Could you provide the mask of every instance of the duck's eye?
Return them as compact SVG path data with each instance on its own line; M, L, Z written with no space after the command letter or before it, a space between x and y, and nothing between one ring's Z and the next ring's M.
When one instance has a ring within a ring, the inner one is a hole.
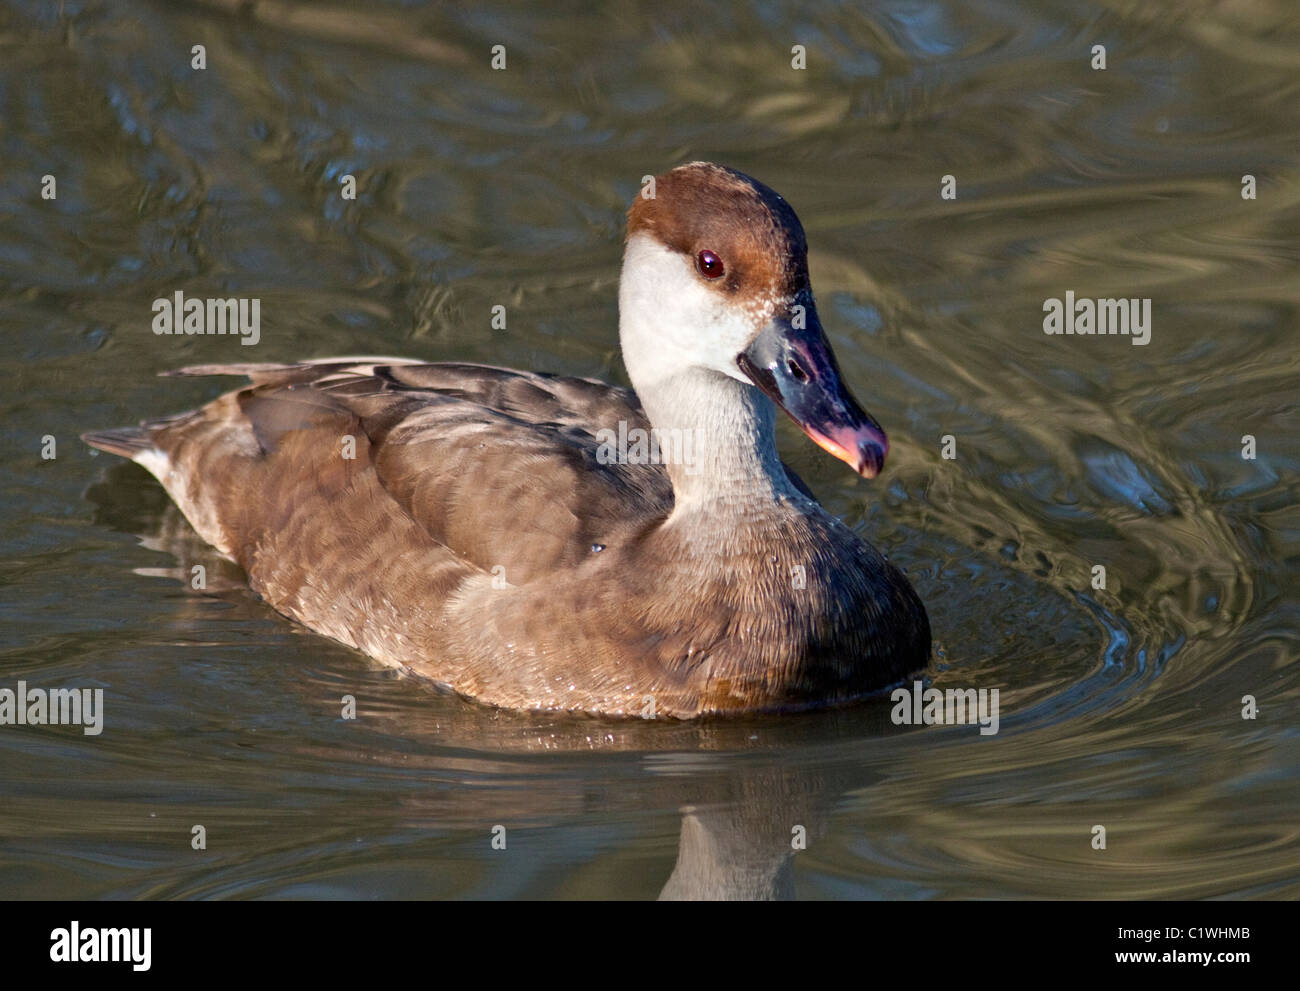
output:
M722 276L725 270L722 260L713 251L705 249L699 252L697 256L697 266L701 274L707 279L716 279Z

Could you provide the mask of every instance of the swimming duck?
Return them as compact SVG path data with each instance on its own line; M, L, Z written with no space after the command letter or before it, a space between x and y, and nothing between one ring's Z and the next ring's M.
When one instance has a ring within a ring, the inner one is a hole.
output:
M243 567L252 588L278 611L316 631L475 700L502 707L686 718L712 713L794 710L844 702L881 690L927 665L931 637L924 606L903 574L823 507L777 456L774 412L779 406L821 447L869 479L879 473L889 447L884 432L847 391L817 315L808 273L804 230L791 206L769 187L732 169L697 161L656 177L652 197L639 195L629 210L619 296L621 349L634 392L593 380L470 364L370 358L195 366L164 374L248 376L252 383L193 411L84 436L96 448L133 459L156 476L202 538Z

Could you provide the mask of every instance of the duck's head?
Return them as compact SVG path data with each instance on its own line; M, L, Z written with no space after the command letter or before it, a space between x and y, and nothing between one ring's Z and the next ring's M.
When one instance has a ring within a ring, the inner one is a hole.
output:
M714 164L698 162L682 166L655 178L652 197L639 194L628 212L628 235L620 287L620 331L624 358L635 388L644 396L659 381L687 371L708 370L754 386L781 408L821 447L869 478L879 473L889 446L884 430L849 394L818 317L808 274L805 236L797 215L780 195L747 175Z

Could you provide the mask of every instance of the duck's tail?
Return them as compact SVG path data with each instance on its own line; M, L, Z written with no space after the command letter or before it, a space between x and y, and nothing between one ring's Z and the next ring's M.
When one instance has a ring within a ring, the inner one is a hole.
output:
M127 458L134 459L142 453L153 449L152 433L146 428L142 426L117 428L83 433L80 438L91 446L107 452Z

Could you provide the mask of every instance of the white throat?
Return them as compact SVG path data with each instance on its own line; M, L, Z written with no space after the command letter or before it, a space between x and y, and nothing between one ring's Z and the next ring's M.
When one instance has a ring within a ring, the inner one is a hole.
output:
M737 508L799 496L780 462L774 439L775 407L740 372L735 360L757 333L756 314L737 307L699 280L688 260L642 232L628 240L620 286L620 342L629 376L656 433L673 438L675 456L667 458L678 512L704 507Z

